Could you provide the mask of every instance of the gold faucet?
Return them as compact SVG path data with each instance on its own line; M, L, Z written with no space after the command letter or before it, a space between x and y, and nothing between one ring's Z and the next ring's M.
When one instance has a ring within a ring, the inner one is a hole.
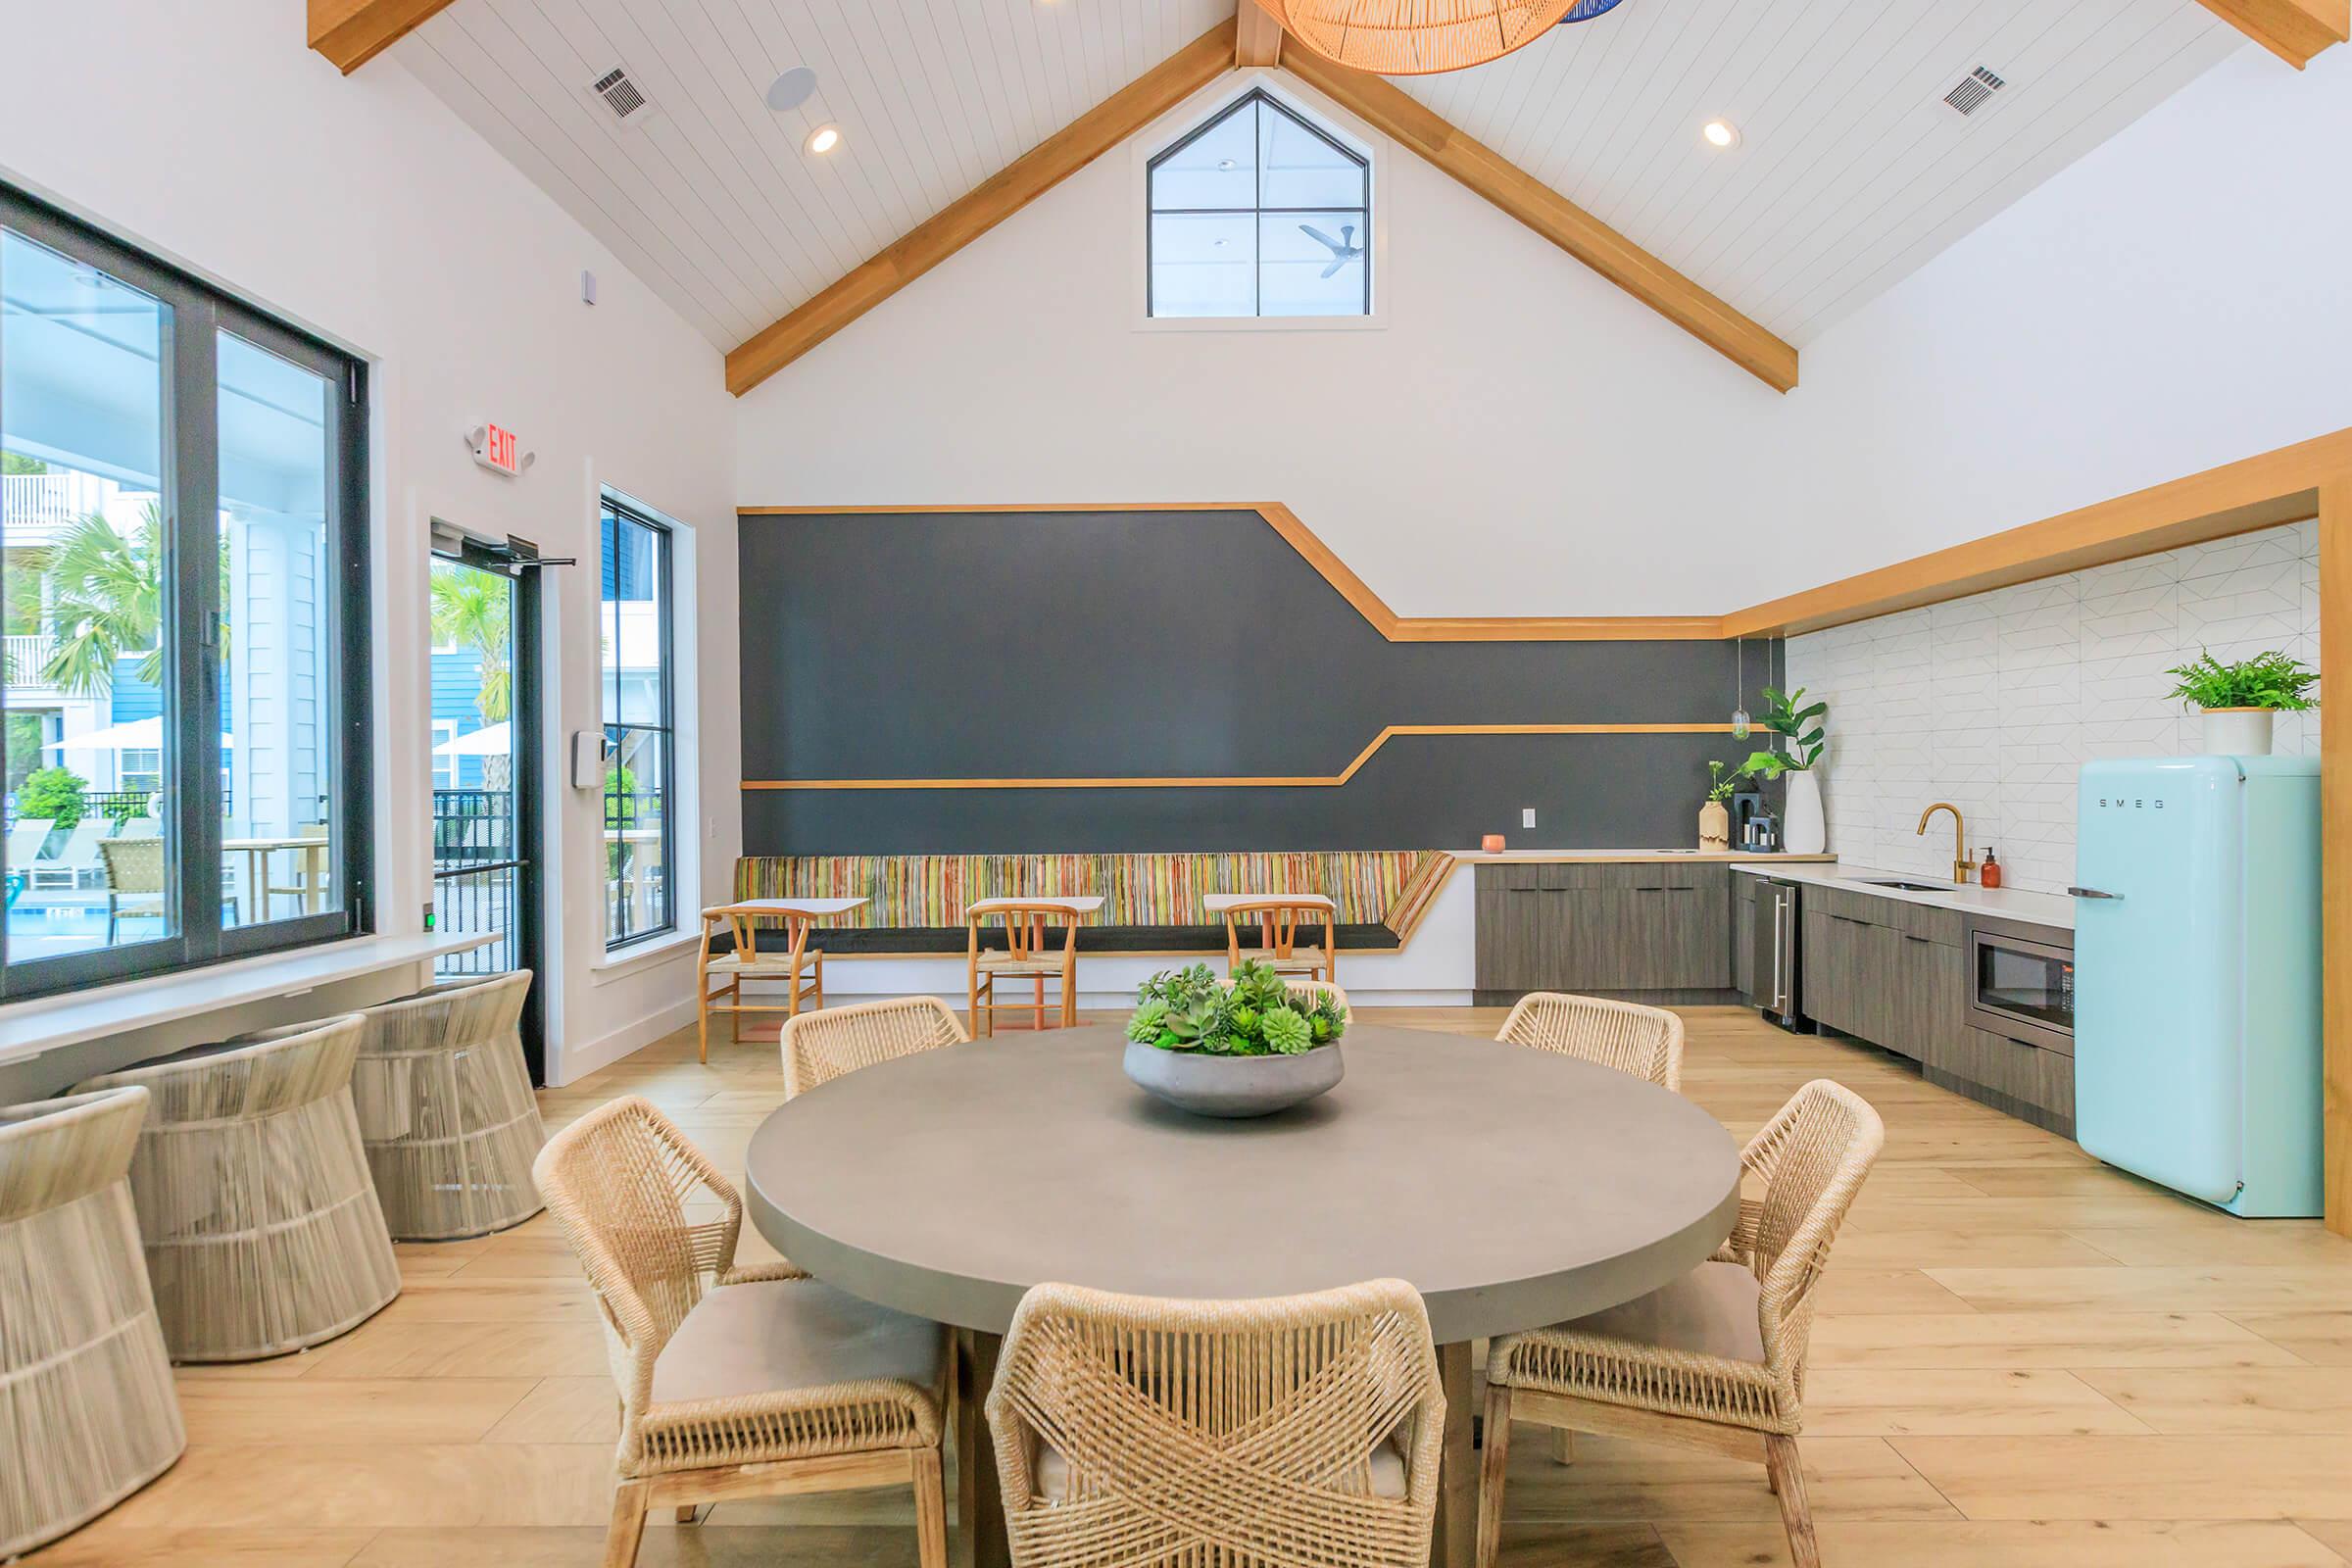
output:
M1949 803L1934 803L1923 811L1916 832L1924 836L1930 818L1938 810L1950 812L1954 821L1955 844L1955 857L1952 867L1954 883L1966 884L1975 880L1978 867L1976 862L1967 858L1963 818L1959 809Z

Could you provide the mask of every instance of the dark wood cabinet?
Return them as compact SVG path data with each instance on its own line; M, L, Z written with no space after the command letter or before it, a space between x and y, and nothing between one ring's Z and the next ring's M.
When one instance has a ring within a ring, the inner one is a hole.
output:
M1733 987L1743 1004L1753 1005L1756 1000L1755 954L1756 890L1757 877L1735 874L1732 879L1730 941L1730 959Z
M1801 904L1803 946L1800 969L1804 1011L1817 1022L1923 1062L1966 1025L1967 961L1960 943L1965 929L1956 912L1809 887Z
M1499 1002L1536 989L1631 996L1661 1001L1726 1001L1732 996L1731 873L1722 864L1572 862L1479 866L1477 887L1476 990L1480 1002Z
M2074 1136L2075 1120L2073 1058L2064 1054L1965 1025L1922 1062L1927 1080L2064 1136Z

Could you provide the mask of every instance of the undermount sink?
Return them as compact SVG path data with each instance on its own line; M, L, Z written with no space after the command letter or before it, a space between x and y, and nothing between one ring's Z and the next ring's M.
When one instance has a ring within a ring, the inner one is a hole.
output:
M1951 891L1951 884L1927 884L1896 878L1848 878L1853 882L1863 885L1905 891L1937 892Z

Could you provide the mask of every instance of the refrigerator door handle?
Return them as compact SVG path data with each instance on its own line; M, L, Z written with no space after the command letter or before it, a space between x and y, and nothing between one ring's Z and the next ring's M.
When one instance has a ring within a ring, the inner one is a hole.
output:
M2069 886L2066 891L2068 895L2076 898L2096 900L2121 901L2124 896L2120 894L2078 886Z

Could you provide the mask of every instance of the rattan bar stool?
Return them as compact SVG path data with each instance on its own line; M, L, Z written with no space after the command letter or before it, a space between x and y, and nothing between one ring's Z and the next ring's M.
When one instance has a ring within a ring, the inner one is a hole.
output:
M397 1000L360 1010L366 1025L352 1086L368 1158L392 1235L399 1240L450 1240L483 1235L518 1224L544 1207L530 1171L546 1137L524 1059L518 1022L533 974L522 969L509 974L448 981Z
M1585 1318L1491 1342L1478 1535L1478 1568L1491 1568L1498 1548L1512 1420L1682 1446L1764 1464L1781 1510L1795 1568L1819 1568L1820 1558L1797 1453L1807 1352L1817 1288L1835 1237L1885 1142L1883 1121L1867 1102L1836 1083L1820 1080L1805 1085L1741 1152L1743 1170L1762 1184L1761 1198L1742 1198L1737 1229L1713 1259L1657 1292Z
M857 1069L929 1049L967 1042L970 1038L949 1007L933 996L916 996L876 1001L798 1014L787 1019L781 1035L781 1052L787 1100Z
M557 1226L577 1256L600 1299L622 1411L616 1487L605 1559L607 1568L632 1568L648 1510L752 1497L909 1484L914 1491L919 1568L947 1568L942 1409L949 1365L946 1332L938 1325L869 1304L784 1263L738 1268L733 1261L743 1214L740 1195L665 1116L635 1096L599 1106L557 1134L539 1157L535 1172ZM696 1224L685 1217L689 1198L718 1199L722 1216Z
M1507 1017L1495 1039L1555 1052L1631 1074L1678 1093L1686 1029L1679 1015L1667 1009L1621 1001L1559 993L1536 992L1523 997Z
M242 1361L283 1354L337 1337L380 1310L400 1293L399 1269L362 1148L350 1091L361 1022L349 1014L192 1048L84 1082L83 1093L138 1085L153 1096L129 1177L165 1341L175 1362Z
M1446 1406L1425 1307L1410 1284L1384 1279L1308 1295L1253 1300L1174 1300L1119 1296L1063 1284L1041 1284L1024 1295L1007 1335L987 1404L1014 1568L1087 1568L1109 1563L1317 1564L1317 1568L1424 1568L1429 1559Z
M145 1089L125 1088L0 1108L0 1561L38 1546L99 1516L170 1467L185 1448L185 1435L133 1215L128 1175L149 1097Z

